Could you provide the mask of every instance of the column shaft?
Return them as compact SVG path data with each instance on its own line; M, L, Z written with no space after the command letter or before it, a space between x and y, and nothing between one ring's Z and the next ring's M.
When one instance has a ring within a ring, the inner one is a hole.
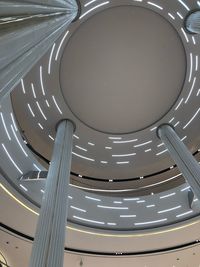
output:
M39 267L63 267L64 248L65 236L65 229L67 214L68 190L71 164L72 150L72 143L74 127L71 121L67 121L65 120L60 123L57 130L52 158L47 178L45 191L43 199L39 218L36 230L35 239L33 245L32 253L29 266L32 267L38 266Z
M193 13L188 16L185 22L186 28L189 32L194 33L198 33L199 35L200 31L200 11L197 11Z
M177 165L180 171L189 184L196 195L200 200L200 166L199 164L185 145L180 139L174 130L171 126L166 124L167 125L161 125L158 129L158 135L161 140L162 140L169 152L171 156Z
M36 5L26 2L13 2L13 7L11 1L6 2L0 0L0 103L3 98L10 94L12 90L28 72L34 65L48 50L66 30L68 26L76 16L78 11L76 0L72 0L66 3L67 7L63 8L54 6Z

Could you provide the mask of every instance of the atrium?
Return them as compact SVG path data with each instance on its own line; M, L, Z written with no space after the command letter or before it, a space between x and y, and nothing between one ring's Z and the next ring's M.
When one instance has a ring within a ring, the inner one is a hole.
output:
M200 74L200 1L191 0L0 0L0 187L0 267L94 267L109 267L113 265L120 267L200 267Z

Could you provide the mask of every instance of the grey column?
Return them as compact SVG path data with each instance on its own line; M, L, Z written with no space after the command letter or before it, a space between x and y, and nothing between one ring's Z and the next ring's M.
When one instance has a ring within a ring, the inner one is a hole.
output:
M200 166L199 164L185 145L180 139L174 130L171 126L167 124L163 124L158 128L157 132L159 137L165 145L169 152L171 157L172 157L178 167L180 171L191 187L193 191L200 200Z
M44 5L36 4L25 1L0 1L0 102L7 96L18 83L34 65L48 50L64 32L66 32L68 26L76 16L78 11L76 0L64 1L66 6L65 7Z
M187 17L185 22L185 26L188 31L192 33L198 33L199 35L200 31L200 11L196 11L194 12Z
M63 267L64 248L67 213L68 193L70 173L72 152L72 143L74 128L72 121L65 120L59 123L57 130L51 163L49 169L47 178L45 191L43 199L35 235L29 267Z

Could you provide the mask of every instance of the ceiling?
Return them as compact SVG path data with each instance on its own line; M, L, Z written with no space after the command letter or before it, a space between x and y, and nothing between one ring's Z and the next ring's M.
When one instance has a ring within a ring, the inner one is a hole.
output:
M81 16L69 26L69 28L23 79L0 107L1 175L2 202L4 209L8 202L11 207L1 213L5 216L2 223L33 237L38 211L45 188L46 175L51 157L55 135L55 127L60 120L68 118L74 121L76 125L73 142L72 168L68 204L69 208L68 221L69 241L73 248L79 248L86 244L84 248L93 251L123 251L149 251L160 246L158 240L162 240L164 249L194 241L198 235L195 228L199 222L200 207L199 200L195 198L192 207L189 202L189 186L170 157L163 143L157 138L156 128L163 123L170 123L199 162L200 131L199 116L200 112L199 99L200 95L199 58L200 54L199 47L200 37L187 32L184 27L184 20L190 11L195 10L199 7L198 1L178 1L115 0L105 1L101 0L85 1L81 0ZM184 250L155 256L124 258L116 261L117 266L134 264L138 266L160 266L161 256L167 266L199 266L198 259L193 254L199 251L198 245ZM114 258L99 258L83 255L83 261L86 266L102 264L107 267ZM10 238L15 242L20 242L21 247L27 246L27 256L30 252L31 246L1 231L2 241ZM66 253L66 261L70 261L73 266L79 266L81 255ZM11 262L21 263L16 250L8 251L8 258L12 257ZM122 244L113 244L115 236L124 235ZM16 224L12 220L14 209L18 218ZM173 242L171 230L176 232L177 240ZM6 246L4 241L1 245L5 253ZM138 235L137 246L133 240ZM28 257L22 263L27 265ZM98 233L102 241L98 242ZM36 216L33 220L30 214ZM192 233L189 237L190 228Z

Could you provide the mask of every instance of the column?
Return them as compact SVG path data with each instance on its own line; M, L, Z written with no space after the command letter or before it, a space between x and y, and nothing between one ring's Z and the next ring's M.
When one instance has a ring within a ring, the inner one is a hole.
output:
M199 164L185 145L180 139L174 130L171 125L165 124L164 124L159 127L158 128L157 132L158 136L162 141L165 145L168 150L170 155L173 159L177 165L180 171L191 187L193 191L200 200L200 166Z
M63 33L66 32L68 26L75 18L78 12L78 6L75 0L66 1L64 0L58 2L66 2L65 7L44 5L31 3L26 1L22 2L16 1L0 1L0 102L8 95L9 95L12 90L36 63L50 48Z
M72 122L68 120L64 120L59 123L57 130L51 162L48 173L45 190L35 235L29 267L63 267L64 250L65 234L67 218L68 190L69 186L72 151L72 140L73 138L74 126Z
M185 25L186 29L191 33L198 33L199 35L200 31L200 11L195 11L186 18Z

